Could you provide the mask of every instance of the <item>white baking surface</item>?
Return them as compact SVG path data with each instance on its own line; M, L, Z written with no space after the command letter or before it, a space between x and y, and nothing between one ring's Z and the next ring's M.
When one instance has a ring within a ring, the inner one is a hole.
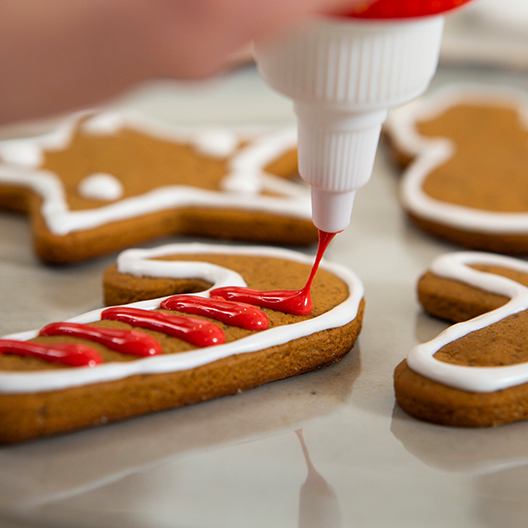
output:
M436 426L414 420L395 407L391 372L416 343L432 338L446 325L423 314L415 300L415 281L434 257L455 247L428 237L408 224L396 199L399 172L391 163L382 144L371 181L358 194L351 226L331 243L327 258L352 268L365 283L367 306L363 329L356 347L340 364L231 397L79 433L13 447L0 448L0 527L246 528L427 527L523 527L528 516L528 422L493 429L469 430ZM31 251L29 223L22 217L0 213L0 334L30 329L101 306L101 274L115 256L69 267L51 268L40 264ZM292 123L290 104L267 89L251 67L201 86L166 84L149 86L119 103L170 122L219 124ZM508 84L528 90L528 76L485 69L441 66L432 88L454 81ZM150 245L185 240L177 236ZM315 247L304 251L314 255Z

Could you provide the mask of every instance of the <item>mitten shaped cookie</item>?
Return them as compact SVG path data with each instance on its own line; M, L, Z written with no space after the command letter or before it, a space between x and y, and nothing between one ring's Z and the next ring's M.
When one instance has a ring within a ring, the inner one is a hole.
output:
M528 158L528 98L525 94L506 90L463 87L450 87L427 99L423 99L394 111L388 119L385 130L390 143L402 164L408 164L403 175L400 192L401 202L413 222L429 233L469 248L509 254L528 254Z

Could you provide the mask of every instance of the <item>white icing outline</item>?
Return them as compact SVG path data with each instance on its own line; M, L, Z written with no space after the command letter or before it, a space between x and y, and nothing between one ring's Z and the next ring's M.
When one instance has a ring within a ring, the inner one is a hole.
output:
M359 306L364 294L364 289L359 277L343 266L322 261L321 268L329 271L345 282L349 289L349 297L331 310L319 316L296 323L264 330L230 343L203 348L183 353L151 357L120 363L108 363L91 368L83 367L57 371L15 373L5 371L0 373L0 393L36 393L116 380L139 374L156 374L186 370L237 354L250 353L281 344L325 330L345 325L356 318ZM245 285L242 277L231 270L205 263L187 262L182 266L180 262L150 260L159 256L183 253L199 254L208 253L263 256L281 258L312 265L312 257L286 249L265 247L230 247L201 244L171 244L152 249L124 251L119 258L119 267L138 275L167 276L177 278L182 277L182 268L186 269L184 276L201 277L214 282L213 288L231 285ZM104 307L70 319L66 322L86 323L98 320ZM151 310L158 307L163 298L159 298L126 305ZM27 340L37 336L38 330L6 335L5 339ZM208 290L196 295L207 295Z
M468 321L452 325L431 341L415 346L409 353L407 360L408 366L414 371L428 378L448 386L471 392L494 392L528 382L528 363L496 367L471 367L446 363L433 358L434 354L444 346L471 333L497 322L511 315L528 309L528 288L513 280L494 274L476 270L468 266L477 264L506 267L528 274L528 263L512 257L476 252L458 252L440 256L434 260L429 269L437 276L458 281L482 290L512 299L504 305L492 311L474 318Z
M433 118L443 113L451 107L460 104L491 104L512 107L517 111L521 122L528 129L528 96L522 92L506 88L492 88L461 85L445 88L429 99L419 100L391 112L385 126L390 137L398 150L414 159L404 173L400 187L400 199L405 209L416 216L443 225L466 231L499 235L528 233L528 213L511 213L487 211L449 203L432 198L423 191L423 182L434 169L442 165L456 153L456 146L453 141L441 137L435 138L419 136L415 122Z
M0 182L28 188L42 197L43 203L41 211L48 228L54 234L63 236L73 232L92 229L108 223L124 220L163 210L182 207L203 206L263 212L311 221L311 200L308 186L287 181L263 170L265 166L296 146L296 132L293 127L280 130L248 128L230 132L238 139L232 143L232 150L241 140L249 141L248 145L234 152L228 162L229 172L221 183L223 191L211 191L189 186L173 185L156 188L146 193L117 201L97 208L71 211L68 206L63 185L59 178L53 172L38 170L44 150L65 148L70 141L80 118L90 114L82 113L70 118L54 132L34 138L0 141L0 157L5 161L0 167ZM88 119L82 126L83 131L93 134L112 134L124 126L170 141L187 142L203 152L205 135L211 149L206 155L226 154L225 135L230 129L206 128L184 129L156 122L129 112L107 112ZM263 190L279 193L279 196L258 195ZM221 139L222 145L213 146L215 134Z

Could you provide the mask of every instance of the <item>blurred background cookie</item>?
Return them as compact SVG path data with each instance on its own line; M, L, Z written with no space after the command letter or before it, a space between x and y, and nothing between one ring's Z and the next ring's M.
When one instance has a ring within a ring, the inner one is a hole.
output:
M125 113L110 112L99 114L74 116L53 132L39 137L0 142L0 207L24 212L31 217L36 252L42 260L54 263L66 263L84 260L167 235L187 235L271 243L307 245L317 241L317 232L311 221L310 193L297 177L296 132L294 128L275 129L262 127L238 131L225 127L179 129Z
M393 112L386 124L386 133L400 163L406 165L400 190L401 203L414 223L429 233L466 247L503 253L522 254L528 253L528 195L526 191L528 183L528 99L523 92L467 86L451 86L429 98L414 102Z

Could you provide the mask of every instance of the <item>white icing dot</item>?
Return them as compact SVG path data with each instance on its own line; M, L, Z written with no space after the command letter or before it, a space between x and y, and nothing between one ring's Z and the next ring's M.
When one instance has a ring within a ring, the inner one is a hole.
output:
M229 177L224 179L221 183L222 190L226 192L256 195L262 190L262 183L255 173L251 171L232 171L229 175Z
M105 113L99 114L84 122L82 126L82 130L87 133L97 135L114 134L120 130L124 125L124 118L122 114L117 112L107 112Z
M120 199L123 194L123 188L122 184L115 176L105 173L93 173L82 180L78 187L78 193L85 198L110 201Z
M232 154L238 145L239 141L235 133L226 129L208 129L195 134L192 138L192 144L200 153L214 157L226 157Z

